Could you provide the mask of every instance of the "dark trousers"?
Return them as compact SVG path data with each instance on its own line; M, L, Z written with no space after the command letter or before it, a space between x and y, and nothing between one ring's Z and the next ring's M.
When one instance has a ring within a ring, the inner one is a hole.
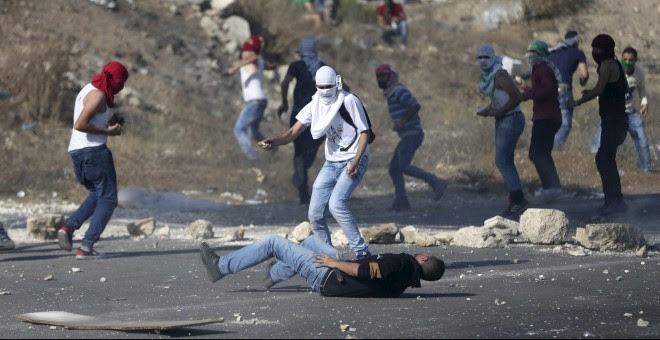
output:
M560 188L561 186L558 174L551 154L553 148L555 135L561 126L562 122L557 120L546 119L542 120L536 120L533 124L531 140L529 152L529 158L533 163L540 178L543 189Z
M300 203L308 203L310 198L308 183L308 169L314 164L318 150L324 141L325 138L313 139L310 131L307 129L294 140L294 151L292 184L298 189L299 193ZM298 112L300 110L294 110L294 112Z
M605 204L609 204L623 200L619 175L616 162L616 155L618 148L624 141L628 131L628 124L627 120L605 120L601 122L602 133L601 136L601 143L596 155L595 159L598 171L601 177L604 196Z

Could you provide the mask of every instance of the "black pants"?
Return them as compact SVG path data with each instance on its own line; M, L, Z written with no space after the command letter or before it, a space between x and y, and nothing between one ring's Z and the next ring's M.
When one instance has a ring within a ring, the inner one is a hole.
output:
M626 137L628 129L628 124L627 120L603 120L601 123L602 130L601 139L601 143L595 158L598 171L601 177L605 203L606 205L623 200L619 175L616 162L616 155L618 147L623 143Z
M307 129L294 140L294 151L292 184L298 189L299 193L300 203L308 203L310 197L308 183L308 169L313 165L319 148L324 141L325 138L313 139L310 131Z
M533 124L531 140L529 152L529 158L533 163L540 178L543 189L560 188L561 186L558 174L551 154L553 148L555 135L561 127L562 122L557 120L547 119L542 120L536 120Z

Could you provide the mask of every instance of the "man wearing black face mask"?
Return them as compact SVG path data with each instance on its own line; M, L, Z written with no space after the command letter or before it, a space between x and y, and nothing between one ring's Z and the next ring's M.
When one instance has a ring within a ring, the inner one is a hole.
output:
M598 66L597 72L599 76L597 84L593 89L583 91L582 97L575 102L576 107L583 103L598 97L602 131L601 144L596 155L596 164L601 178L604 195L604 205L598 209L598 217L626 212L627 207L623 200L619 175L616 162L616 153L619 145L623 143L627 134L628 126L628 117L626 113L626 94L629 90L622 65L616 60L614 50L615 42L608 34L599 34L592 42L592 55Z
M638 154L641 169L645 172L651 172L651 160L649 146L644 125L644 119L648 114L648 102L645 83L645 76L643 71L639 65L636 65L637 59L637 50L630 46L623 50L621 63L625 73L629 88L628 95L626 99L626 113L628 117L629 126L628 131L635 144ZM600 145L600 138L601 132L599 127L591 152L596 152Z

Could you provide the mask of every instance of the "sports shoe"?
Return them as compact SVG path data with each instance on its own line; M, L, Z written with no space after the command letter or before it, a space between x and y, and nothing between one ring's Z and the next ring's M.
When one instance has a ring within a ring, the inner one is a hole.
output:
M432 181L431 185L434 195L433 200L436 202L440 200L442 197L448 185L448 181L437 178L433 183Z
M0 239L0 250L11 250L15 248L15 245L13 241L8 237L3 237L5 238Z
M216 282L224 276L220 272L218 265L220 258L216 253L211 250L207 243L202 242L200 246L200 253L202 262L207 272L208 277L211 282Z
M526 200L521 201L523 202L517 204L512 201L510 201L510 203L507 209L498 215L500 216L509 219L514 220L518 220L518 219L523 212L528 208L529 204Z
M76 254L76 260L90 260L103 258L103 255L92 249L87 248L82 246L81 246L77 249Z
M400 198L402 197L395 197L395 198L392 204L391 209L393 211L406 211L411 209L410 203L406 197Z
M62 249L66 251L71 251L72 249L72 234L68 226L64 226L59 229L57 234L59 247Z
M265 277L262 281L265 289L269 289L273 287L278 282L275 282L272 278L270 274L270 272L272 268L277 262L278 261L271 261L267 266L266 275Z
M597 213L601 216L608 216L622 214L626 212L627 212L628 208L627 204L622 200L619 201L610 203L607 203L597 209Z

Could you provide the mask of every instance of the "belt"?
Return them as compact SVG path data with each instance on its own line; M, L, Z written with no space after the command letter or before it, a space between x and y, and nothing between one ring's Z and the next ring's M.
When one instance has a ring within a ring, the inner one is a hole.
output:
M502 118L515 115L516 114L522 114L522 111L520 111L516 110L518 111L513 111L506 114L500 117L501 118Z

